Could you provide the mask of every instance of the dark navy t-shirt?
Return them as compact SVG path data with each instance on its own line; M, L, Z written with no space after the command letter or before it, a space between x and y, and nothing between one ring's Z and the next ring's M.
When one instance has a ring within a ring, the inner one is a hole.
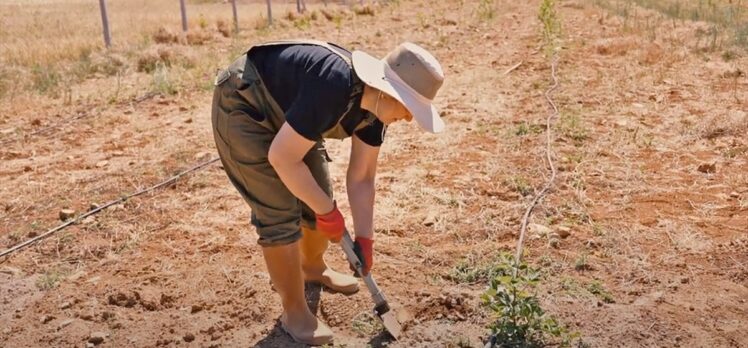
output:
M287 123L299 134L312 141L319 141L322 137L322 133L331 128L342 119L341 123L347 134L352 134L356 126L363 120L367 119L369 112L360 108L363 85L345 60L325 47L313 45L273 45L250 49L248 57L255 65L266 87L285 114ZM369 145L377 147L382 144L386 126L375 117L372 123L354 132L356 136ZM351 109L346 113L350 104ZM349 55L348 51L342 52Z

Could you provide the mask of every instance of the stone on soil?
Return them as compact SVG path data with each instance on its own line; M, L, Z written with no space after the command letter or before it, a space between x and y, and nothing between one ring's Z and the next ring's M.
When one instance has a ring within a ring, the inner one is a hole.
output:
M702 164L696 169L700 172L705 173L716 173L716 163L711 163L713 164Z
M571 230L569 227L565 226L558 226L557 229L557 233L559 237L564 239L570 236L571 232Z
M65 221L74 217L75 215L75 210L71 209L61 209L59 213L59 218L61 221Z
M90 336L88 340L89 343L93 343L95 345L101 344L107 336L107 334L102 332L95 332L90 335Z
M528 229L532 234L540 236L544 236L548 235L553 231L548 227L543 225L532 223L528 225Z

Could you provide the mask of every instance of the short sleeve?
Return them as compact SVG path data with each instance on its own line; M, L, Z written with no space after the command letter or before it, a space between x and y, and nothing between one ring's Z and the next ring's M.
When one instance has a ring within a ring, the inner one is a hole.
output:
M355 130L355 135L365 143L368 145L375 147L380 147L383 143L386 131L386 126L379 120L377 119L369 125L356 131Z

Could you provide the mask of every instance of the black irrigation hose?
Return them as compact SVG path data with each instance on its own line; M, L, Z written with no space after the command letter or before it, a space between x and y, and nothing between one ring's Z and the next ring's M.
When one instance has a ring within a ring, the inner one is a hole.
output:
M11 254L19 250L50 236L63 229L79 221L95 214L111 206L122 203L130 199L172 184L178 180L183 176L192 172L198 171L219 160L219 158L215 158L201 163L191 168L181 172L173 176L168 179L150 187L141 190L122 197L118 199L107 203L101 206L91 210L54 228L53 228L38 236L16 245L0 253L0 258Z

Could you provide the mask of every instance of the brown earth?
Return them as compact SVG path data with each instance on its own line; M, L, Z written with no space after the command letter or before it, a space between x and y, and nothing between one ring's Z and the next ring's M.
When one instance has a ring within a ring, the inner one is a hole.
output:
M532 222L552 227L569 226L570 235L553 248L545 236L530 233L527 261L541 268L544 275L538 294L543 307L594 347L748 347L748 97L747 56L724 61L719 50L706 50L692 33L704 23L659 21L645 32L592 3L564 1L558 5L563 31L558 72L561 85L553 97L562 111L553 128L553 155L560 172L550 195L534 211ZM531 198L532 187L539 188L550 174L544 159L545 119L550 111L542 95L550 83L550 60L543 50L537 2L500 2L494 19L479 19L477 4L460 1L417 1L378 7L374 16L346 14L340 27L320 19L305 29L289 27L257 33L264 39L311 36L382 55L404 39L420 43L436 53L448 77L437 103L447 116L448 132L442 135L421 134L413 123L392 126L382 151L377 186L377 236L375 277L390 298L412 316L401 341L391 342L368 313L372 306L365 291L348 297L308 286L310 305L336 332L336 346L482 346L491 316L479 303L487 281L459 283L448 275L464 259L476 265L492 261L500 251L513 251L521 216ZM249 210L216 164L154 194L128 200L0 262L0 339L6 347L49 346L83 346L95 331L106 335L101 346L243 346L286 347L294 344L278 327L279 301L271 289L254 233L248 224ZM147 95L148 74L132 72L121 82L130 97L110 102L115 77L90 78L76 87L75 96L57 98L32 95L3 99L0 118L1 142L0 243L8 248L58 224L58 212L65 207L79 212L158 182L214 154L209 118L211 91L197 88L180 90L176 95ZM330 141L334 182L344 212L347 208L343 180L348 142ZM234 52L229 39L216 39L202 48L223 54L226 63ZM587 290L596 280L614 299L609 303ZM327 258L339 269L345 269L342 253L333 247ZM249 44L257 38L252 31L239 38ZM657 15L640 9L643 18Z

